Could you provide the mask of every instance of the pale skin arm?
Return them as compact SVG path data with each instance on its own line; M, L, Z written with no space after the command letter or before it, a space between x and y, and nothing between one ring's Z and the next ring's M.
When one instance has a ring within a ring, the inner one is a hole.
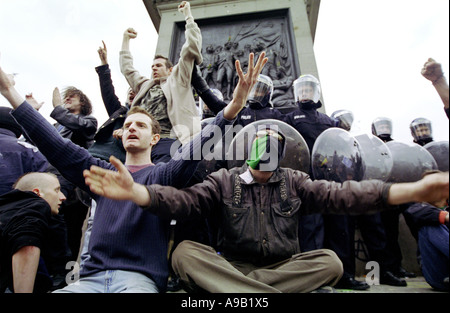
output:
M425 78L431 81L437 92L444 104L444 108L449 108L449 86L445 78L443 73L441 64L437 63L433 58L429 58L422 68L421 73Z
M388 199L388 204L393 205L397 205L410 202L423 202L432 203L441 201L449 198L449 172L432 174L431 174L416 182L393 184L390 189Z
M8 101L11 105L13 109L15 109L19 107L25 100L18 92L14 87L14 81L15 80L11 79L11 75L6 74L0 66L0 92Z
M259 75L264 67L268 60L265 56L266 52L262 52L254 66L254 54L250 52L249 58L249 62L248 71L245 75L243 72L239 60L236 60L235 65L236 69L239 79L238 83L234 91L232 100L224 109L224 118L230 120L234 119L243 108L245 106L249 93L255 84Z
M58 88L56 86L55 88L52 95L52 103L54 108L55 108L62 105L62 102L61 95Z
M107 50L106 45L102 39L103 47L98 47L100 48L97 50L101 61L101 65L106 65L108 64L107 55Z
M43 106L44 102L39 102L34 98L32 93L25 95L26 100L32 107L38 111Z
M34 288L35 279L39 263L40 253L40 248L33 246L25 246L20 249L13 255L12 260L13 284L15 293L32 293Z
M123 51L130 51L130 39L135 39L137 36L137 32L132 28L128 28L124 33L123 35L122 48Z
M193 22L193 18L190 7L190 3L186 1L182 1L178 7L179 12L183 14L185 16L185 20L188 21L188 19L191 19Z

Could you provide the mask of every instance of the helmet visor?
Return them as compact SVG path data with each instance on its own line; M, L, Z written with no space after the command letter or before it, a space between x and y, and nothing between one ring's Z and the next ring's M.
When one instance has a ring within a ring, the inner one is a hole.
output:
M376 136L388 135L391 136L392 134L392 121L389 119L378 119L373 122L373 134Z
M259 104L264 107L268 105L267 104L271 102L274 87L272 82L270 78L267 77L267 78L262 75L261 74L255 85L250 92L248 98L249 101L251 101L259 103Z
M320 85L312 81L307 81L300 79L299 79L294 82L294 89L295 97L296 101L312 101L316 103L320 100L321 91L320 89Z
M427 122L418 122L416 123L412 123L410 126L412 135L416 141L421 140L428 139L432 139L432 134L431 123Z

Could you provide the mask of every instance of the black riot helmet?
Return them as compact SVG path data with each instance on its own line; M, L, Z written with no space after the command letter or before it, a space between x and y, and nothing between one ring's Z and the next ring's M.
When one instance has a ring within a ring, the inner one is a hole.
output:
M411 122L410 127L411 133L413 137L415 142L423 146L424 145L432 141L433 141L432 132L431 121L425 118L416 118Z
M331 117L334 118L339 121L339 126L344 129L348 131L350 131L351 128L354 120L354 117L352 112L348 110L337 110L331 114Z
M261 109L266 107L270 104L273 108L273 105L271 101L274 90L274 86L271 78L265 75L259 74L257 81L252 89L249 94L248 99L249 106L253 109Z

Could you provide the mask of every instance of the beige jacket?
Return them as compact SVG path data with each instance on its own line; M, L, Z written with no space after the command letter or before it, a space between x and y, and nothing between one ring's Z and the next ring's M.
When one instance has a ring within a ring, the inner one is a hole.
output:
M167 109L168 115L173 127L172 132L174 137L178 138L182 144L188 143L192 137L201 132L201 121L193 95L191 84L192 71L195 64L202 64L202 57L201 53L202 45L202 39L201 32L198 26L195 22L188 20L185 33L186 41L181 50L179 62L174 67L170 75L165 82L160 83L167 101ZM140 103L150 89L155 83L153 80L143 76L133 67L133 58L130 51L120 51L120 63L121 71L127 80L131 88L136 92L136 96L132 104Z

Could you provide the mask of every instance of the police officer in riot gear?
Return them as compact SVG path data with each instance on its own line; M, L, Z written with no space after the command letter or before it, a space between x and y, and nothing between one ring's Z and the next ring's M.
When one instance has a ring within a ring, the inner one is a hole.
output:
M401 265L402 255L398 241L399 214L407 208L407 206L403 206L397 210L393 210L387 213L383 212L380 213L383 225L385 230L387 241L386 251L392 256L393 262L392 268L394 268L390 273L391 279L394 280L398 279L401 285L406 285L406 282L400 278L409 277L416 277L414 273L406 271ZM378 117L372 121L372 134L376 136L386 143L392 142L393 125L391 119L386 117Z
M284 116L282 113L273 107L272 98L274 90L272 79L265 75L260 74L258 78L257 82L249 94L246 107L242 110L238 116L235 124L240 125L244 127L253 122L266 119L284 120Z
M433 141L431 122L431 121L425 118L417 118L412 121L410 125L411 135L412 135L414 139L413 141L418 144L422 146L424 146L429 143Z
M306 141L311 152L316 139L323 131L331 127L339 127L339 123L336 119L332 118L325 114L317 111L322 105L320 100L321 94L321 87L319 81L312 75L309 74L300 76L293 84L295 100L298 106L298 108L286 115L285 122L296 128Z
M293 84L295 100L298 107L293 111L285 115L285 122L294 127L302 136L305 140L311 152L318 136L324 131L329 128L339 126L338 121L316 110L323 106L320 101L321 95L321 87L317 78L312 75L308 74L299 77ZM322 215L318 214L301 216L299 222L299 235L300 245L303 252L319 249L323 248L324 240L324 228ZM314 178L310 168L309 174Z
M372 123L372 134L376 136L381 139L385 143L393 140L391 136L392 136L392 121L390 118L384 117L377 117Z
M354 116L352 112L348 110L337 110L331 114L331 117L337 120L338 120L339 124L340 127L347 131L350 131L351 129L352 124L354 120Z

